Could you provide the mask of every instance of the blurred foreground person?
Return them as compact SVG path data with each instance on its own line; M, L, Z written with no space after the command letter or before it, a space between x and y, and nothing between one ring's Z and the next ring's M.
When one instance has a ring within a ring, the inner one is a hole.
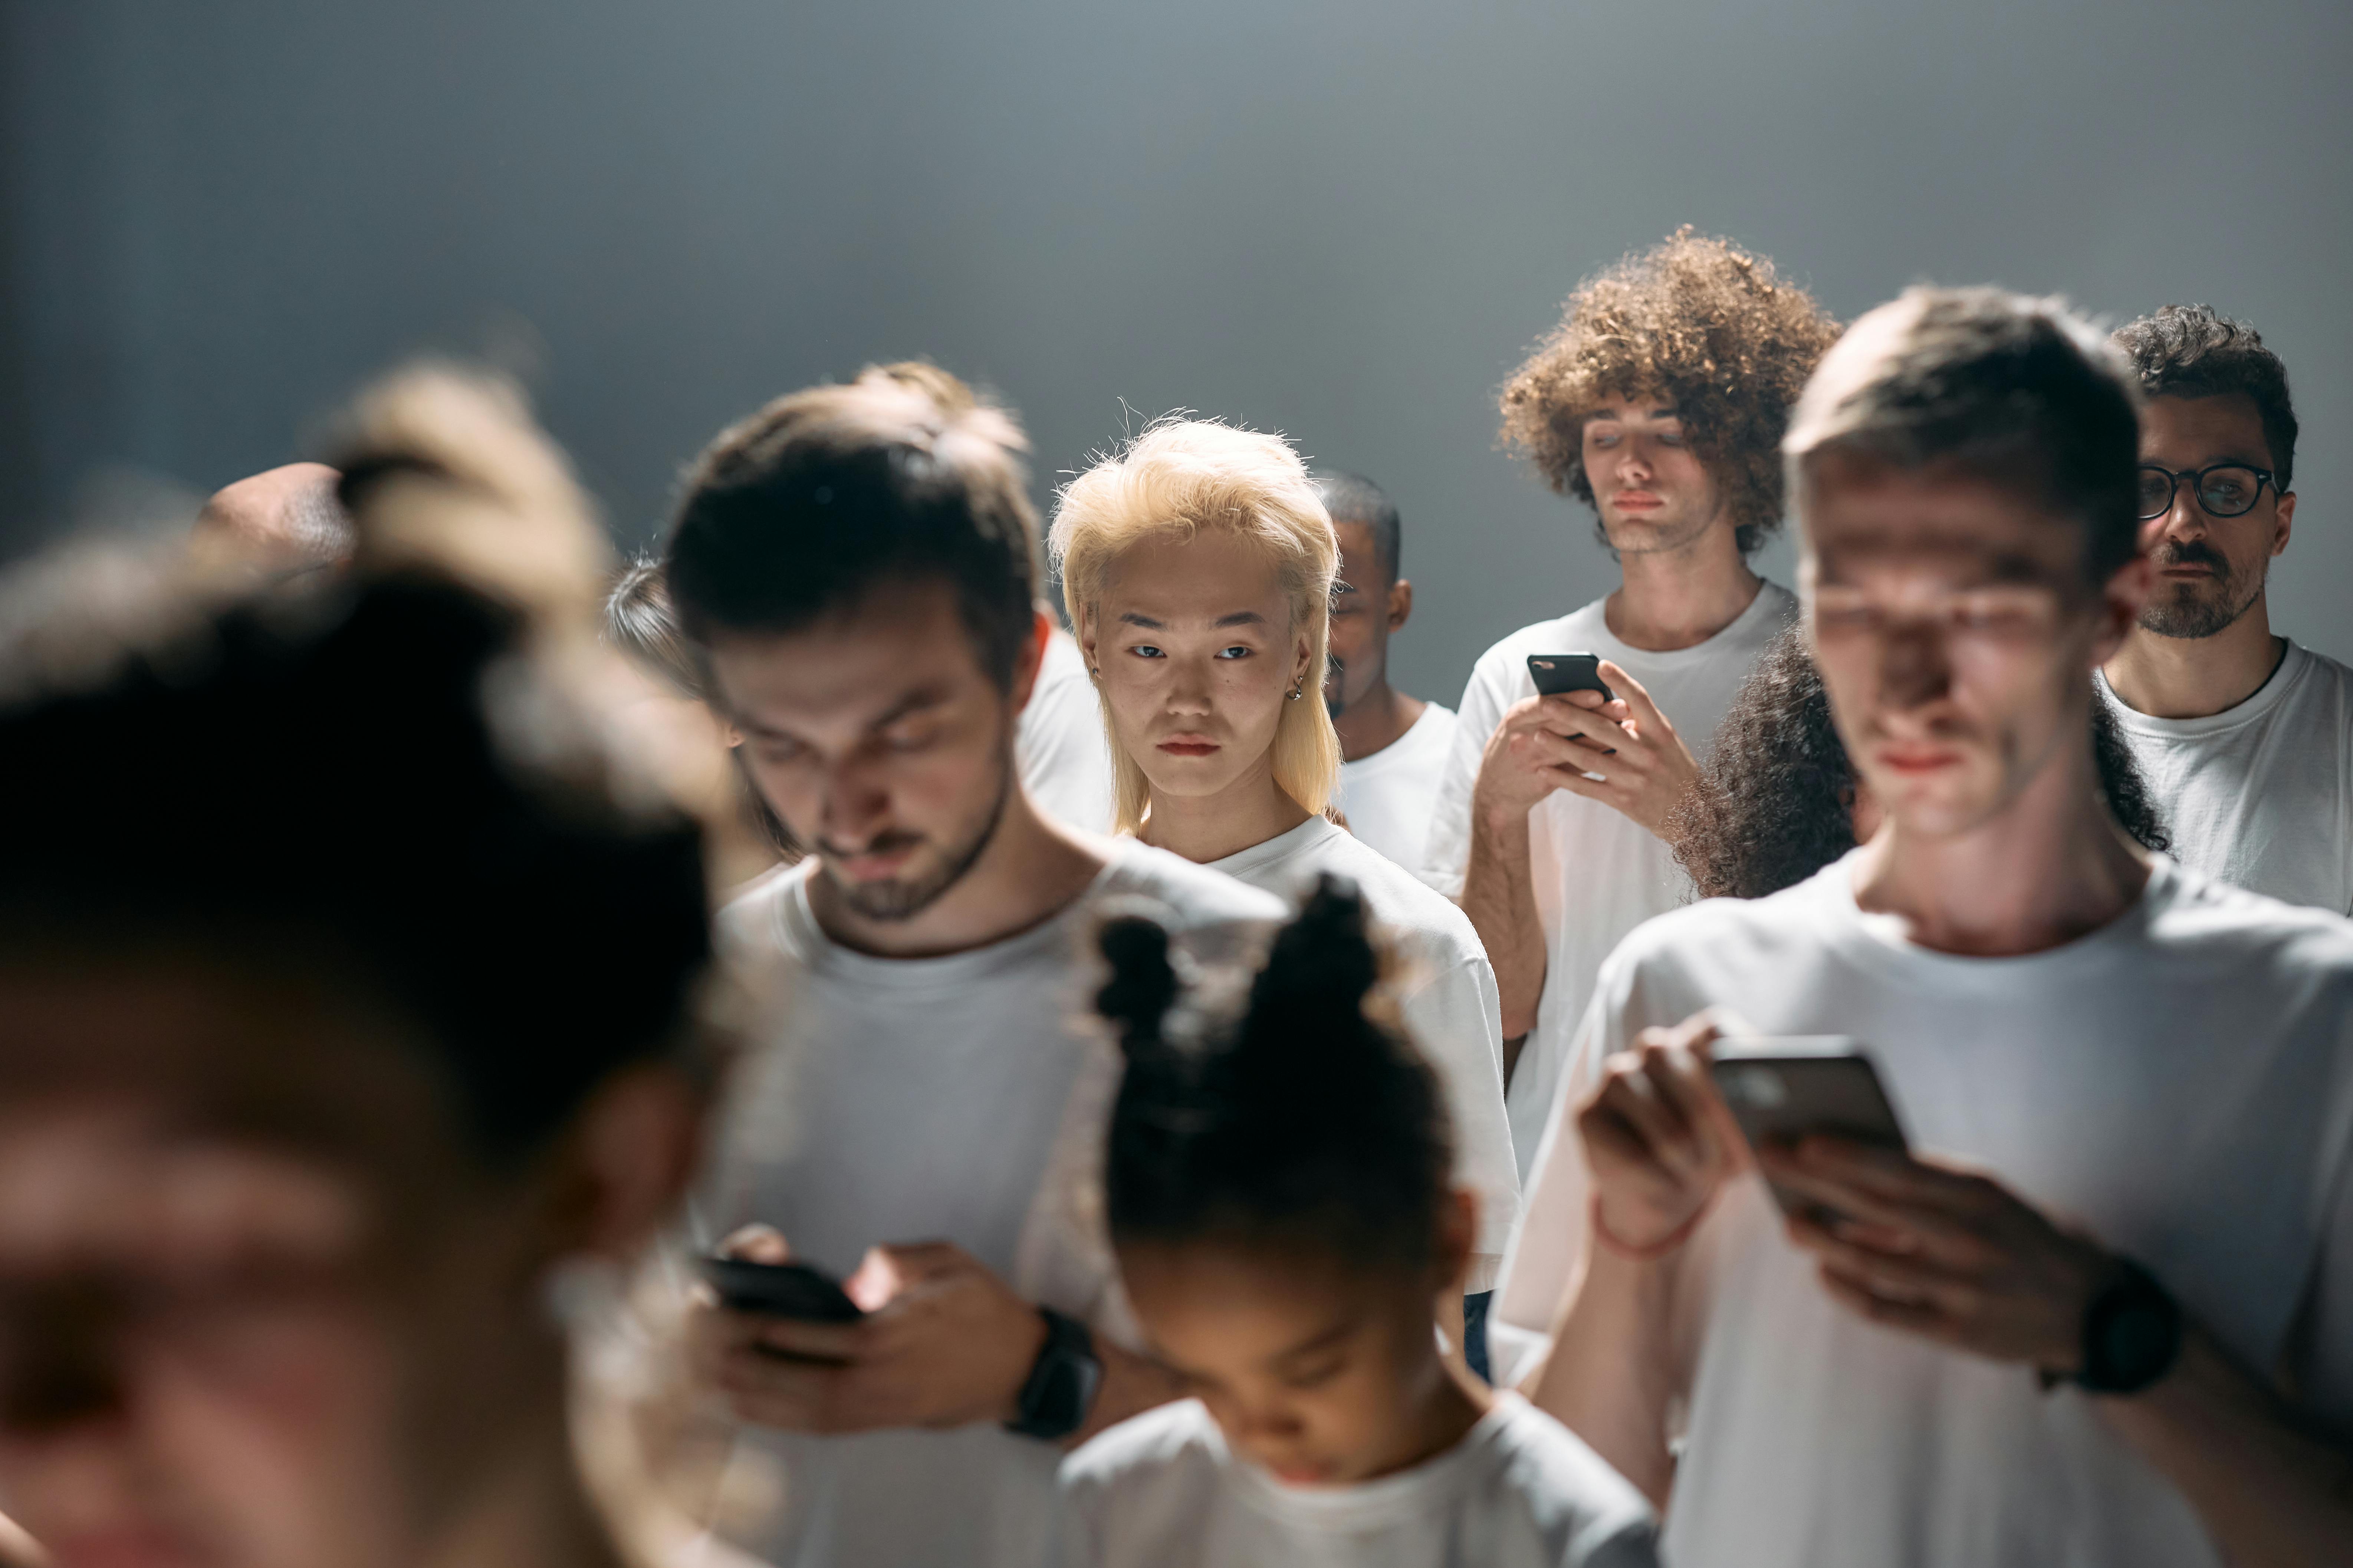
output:
M586 1260L628 1258L667 1216L692 1163L710 1047L693 1005L708 943L699 834L611 767L514 611L419 570L210 608L165 583L111 629L90 621L0 671L0 1501L40 1540L56 1568L440 1568L485 1563L593 1568L642 1560L625 1543L645 1520L594 1508L567 1419L567 1345L551 1302Z
M1886 818L1876 799L1857 776L1836 730L1823 680L1800 626L1783 633L1760 658L1717 731L1711 758L1668 822L1668 838L1701 898L1760 898L1804 880L1873 836ZM2097 789L2120 826L2145 848L2162 852L2170 848L2168 832L2113 716L2094 703L2090 729Z
M1166 931L1144 916L1113 921L1100 939L1113 973L1098 1004L1119 1032L1127 1063L1109 1130L1105 1202L1124 1281L1155 1353L1183 1372L1195 1396L1125 1423L1075 1454L1064 1468L1066 1568L1289 1568L1303 1563L1339 1568L1636 1568L1654 1563L1652 1510L1587 1444L1511 1393L1497 1394L1442 1362L1428 1327L1427 1302L1461 1276L1477 1224L1478 1194L1453 1185L1444 1091L1387 1005L1361 899L1326 875L1275 942L1240 1018L1198 1016L1169 961Z
M207 500L191 531L191 544L199 553L219 563L243 562L280 578L339 569L350 562L355 544L352 521L336 493L342 476L335 468L317 462L299 462L263 471L223 488Z
M1867 843L1799 885L1758 900L1715 900L1647 923L1605 965L1497 1307L1505 1351L1551 1350L1532 1374L1533 1395L1666 1506L1665 1556L1686 1568L2059 1563L2138 1568L2343 1563L2353 1513L2353 923L2210 881L2138 847L2102 802L2090 746L2091 671L2129 632L2150 588L2135 512L2137 395L2113 350L2058 305L1988 289L1915 289L1859 321L1809 385L1788 435L1810 633L1840 736L1886 823ZM1755 1152L1791 1216L1767 1196L1707 1063L1721 1037L1847 1036L1867 1047L1914 1153L1809 1132Z
M1327 709L1319 701L1336 552L1334 531L1301 459L1282 437L1198 420L1163 420L1069 484L1058 507L1051 542L1071 616L1093 671L1116 753L1121 828L1149 843L1290 900L1303 896L1326 871L1348 878L1380 924L1393 933L1412 968L1398 1002L1407 1028L1440 1072L1452 1121L1457 1177L1478 1199L1465 1278L1447 1285L1440 1317L1451 1338L1483 1369L1483 1341L1472 1337L1518 1213L1518 1174L1504 1112L1496 984L1473 928L1459 908L1322 815L1335 780L1340 748Z
M1343 760L1333 802L1357 837L1416 876L1420 873L1439 778L1450 755L1456 724L1452 710L1397 689L1388 679L1388 639L1404 627L1413 609L1414 584L1401 575L1401 520L1394 501L1368 479L1337 471L1316 474L1313 483L1332 521L1339 549L1339 571L1332 595L1327 668L1322 694L1339 739Z
M1043 816L1018 775L1016 733L1054 626L1037 601L1044 576L1012 418L937 368L902 363L783 397L719 436L691 468L667 550L667 585L762 794L809 857L730 907L724 923L747 957L776 971L783 1005L734 1096L706 1215L720 1227L765 1226L733 1246L759 1261L797 1258L842 1278L863 1317L843 1323L712 1307L699 1318L700 1367L748 1424L750 1447L783 1462L786 1505L774 1530L745 1544L776 1564L1036 1564L1055 1538L1054 1476L1063 1446L1176 1394L1175 1378L1137 1352L1092 1189L1117 1060L1082 1022L1094 912L1105 898L1151 897L1206 957L1256 939L1280 901L1156 848L1077 833Z
M2147 395L2141 419L2139 515L2149 532L2158 583L2136 626L2099 677L2110 706L2174 825L2180 861L2209 876L2291 902L2353 911L2353 669L2274 633L2268 620L2268 564L2287 550L2295 510L2293 470L2298 426L2284 366L2253 327L2200 306L2170 306L2121 327L2115 335Z
M1790 406L1837 328L1809 293L1779 278L1768 260L1686 230L1580 285L1555 331L1505 384L1503 437L1528 457L1552 489L1593 507L1599 534L1623 571L1617 591L1576 611L1514 632L1481 657L1464 690L1452 753L1440 786L1423 872L1472 918L1499 982L1507 1057L1511 1127L1525 1180L1551 1115L1562 1070L1601 962L1633 927L1682 903L1689 886L1660 833L1706 753L1719 719L1758 655L1795 614L1791 594L1751 571L1748 558L1782 522L1780 439ZM1597 654L1611 700L1592 690L1538 696L1529 657Z

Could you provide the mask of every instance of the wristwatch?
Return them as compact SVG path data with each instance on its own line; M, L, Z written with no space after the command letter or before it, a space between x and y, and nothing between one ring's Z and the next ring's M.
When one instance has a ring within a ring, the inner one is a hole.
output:
M1005 1426L1013 1434L1057 1442L1077 1432L1084 1424L1103 1379L1103 1364L1094 1349L1091 1333L1084 1323L1042 1306L1039 1310L1048 1334L1018 1398L1018 1416Z
M2178 1303L2152 1275L2129 1260L2118 1258L2111 1279L2094 1295L2084 1314L2081 1365L2071 1380L2090 1393L2121 1395L2136 1394L2155 1384L2170 1371L2179 1356L2182 1337L2182 1316Z

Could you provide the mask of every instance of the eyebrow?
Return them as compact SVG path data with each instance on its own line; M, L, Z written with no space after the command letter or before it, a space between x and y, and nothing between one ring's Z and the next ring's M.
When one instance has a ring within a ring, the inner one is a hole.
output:
M890 708L868 722L865 728L870 732L885 728L910 714L937 704L945 700L945 694L935 688L923 686L907 693ZM767 725L749 717L737 717L732 720L738 729L755 738L797 741L799 737L790 731Z
M1359 1329L1361 1319L1354 1317L1331 1326L1269 1357L1269 1364L1279 1365L1301 1359L1338 1343L1352 1336Z
M1214 621L1212 626L1219 629L1240 626L1267 624L1267 617L1256 611L1246 610L1231 613ZM1154 630L1166 630L1166 623L1133 612L1124 612L1116 617L1121 623Z

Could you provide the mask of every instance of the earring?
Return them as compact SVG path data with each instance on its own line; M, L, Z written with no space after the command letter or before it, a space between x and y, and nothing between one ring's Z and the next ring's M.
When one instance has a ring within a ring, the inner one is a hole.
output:
M1295 701L1301 700L1303 690L1303 677L1287 694L1287 700Z
M1100 685L1101 676L1099 668L1090 666L1089 672L1091 680Z

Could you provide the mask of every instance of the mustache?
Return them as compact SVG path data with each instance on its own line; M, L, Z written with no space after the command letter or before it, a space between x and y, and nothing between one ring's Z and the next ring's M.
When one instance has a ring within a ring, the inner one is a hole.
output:
M885 855L921 846L925 840L923 835L903 830L893 830L882 834L857 848L846 847L822 837L815 839L815 848L821 856L838 861L863 855Z
M2154 563L2160 568L2202 564L2213 572L2218 580L2229 577L2229 566L2224 558L2209 544L2201 541L2168 541L2160 543L2151 552Z

